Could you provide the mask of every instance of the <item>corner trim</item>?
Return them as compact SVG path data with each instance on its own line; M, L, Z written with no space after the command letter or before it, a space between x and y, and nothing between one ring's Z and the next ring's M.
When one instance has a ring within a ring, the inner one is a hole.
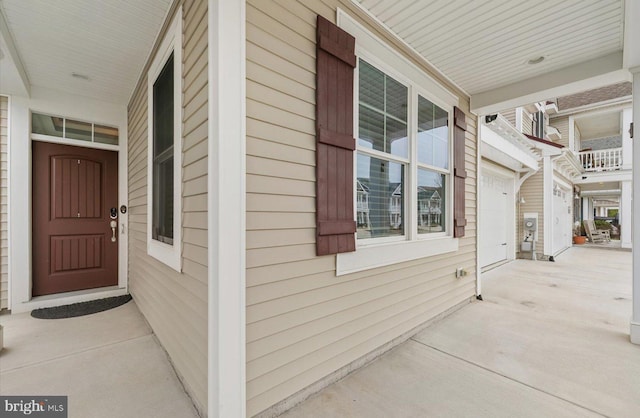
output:
M246 85L246 2L242 0L208 0L208 168L207 184L208 225L208 417L242 418L246 416L246 233Z

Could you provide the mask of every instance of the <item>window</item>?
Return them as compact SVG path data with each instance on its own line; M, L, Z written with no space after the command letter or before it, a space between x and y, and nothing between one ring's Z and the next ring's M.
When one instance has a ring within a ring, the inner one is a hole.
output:
M436 255L457 251L460 233L464 234L464 205L457 204L464 201L464 113L455 108L460 98L363 27L346 13L339 9L337 15L338 26L355 38L355 50L357 55L354 85L353 116L356 143L353 160L353 195L356 236L355 251L336 251L336 275L342 275ZM462 182L462 187L453 188L453 184ZM454 147L463 148L454 154ZM340 113L332 116L340 120Z
M174 62L172 53L153 86L153 127L153 208L152 239L172 245L173 243L173 217L174 141L173 116L174 108L173 83L174 73L173 68Z
M449 122L449 112L423 96L409 83L402 83L361 58L358 65L358 122L356 200L357 238L361 244L411 239L430 234L450 235L449 197L451 145ZM409 103L418 104L412 108ZM414 189L407 194L410 187Z
M358 239L384 237L405 235L404 216L404 207L405 173L408 162L407 132L408 88L366 62L361 60L359 76L359 128L357 162L357 181L364 189L361 198L366 200L366 207L363 202L358 202L358 206L368 213L367 222L358 224L357 235Z
M182 84L181 64L182 60L181 45L181 28L182 14L179 8L148 71L148 180L147 191L148 212L147 216L148 226L148 254L156 258L176 270L181 272L181 188L182 184L181 173L181 130L182 108L181 96Z
M66 140L83 141L117 146L119 142L119 137L118 128L101 125L95 123L80 121L62 117L33 112L31 122L33 135L34 134L60 138ZM66 143L74 144L70 141Z

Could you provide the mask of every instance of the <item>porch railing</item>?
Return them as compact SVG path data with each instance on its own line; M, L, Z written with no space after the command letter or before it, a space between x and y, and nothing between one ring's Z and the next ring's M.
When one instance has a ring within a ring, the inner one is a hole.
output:
M611 171L620 170L622 166L622 148L612 148L614 149L609 149L589 151L583 151L578 153L579 159L586 172Z

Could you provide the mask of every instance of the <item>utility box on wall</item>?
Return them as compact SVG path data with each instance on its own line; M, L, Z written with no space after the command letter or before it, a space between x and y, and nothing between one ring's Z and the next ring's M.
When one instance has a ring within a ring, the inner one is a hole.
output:
M537 229L537 219L535 218L525 218L523 224L525 232L526 231L535 232Z
M530 253L531 260L536 260L536 244L538 237L538 213L525 213L522 222L522 230L523 240L521 241L520 252L525 253Z
M538 241L538 228L539 224L538 220L539 218L537 212L524 212L522 220L522 240L529 241Z
M530 252L535 251L535 242L531 241L523 241L521 244L521 251L524 252Z

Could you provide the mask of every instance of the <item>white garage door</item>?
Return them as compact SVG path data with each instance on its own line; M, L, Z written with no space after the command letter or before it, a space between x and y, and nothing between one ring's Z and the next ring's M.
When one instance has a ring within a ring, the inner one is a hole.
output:
M509 188L513 188L511 179L483 170L481 186L480 205L480 262L482 267L501 261L508 259L509 240L514 240L508 236L511 229L508 223L512 221L512 215L508 212L513 210L513 204Z
M553 193L552 208L553 213L552 220L553 235L552 244L552 253L554 256L561 252L570 246L572 224L570 208L571 202L571 192L561 187L556 183L554 183Z

